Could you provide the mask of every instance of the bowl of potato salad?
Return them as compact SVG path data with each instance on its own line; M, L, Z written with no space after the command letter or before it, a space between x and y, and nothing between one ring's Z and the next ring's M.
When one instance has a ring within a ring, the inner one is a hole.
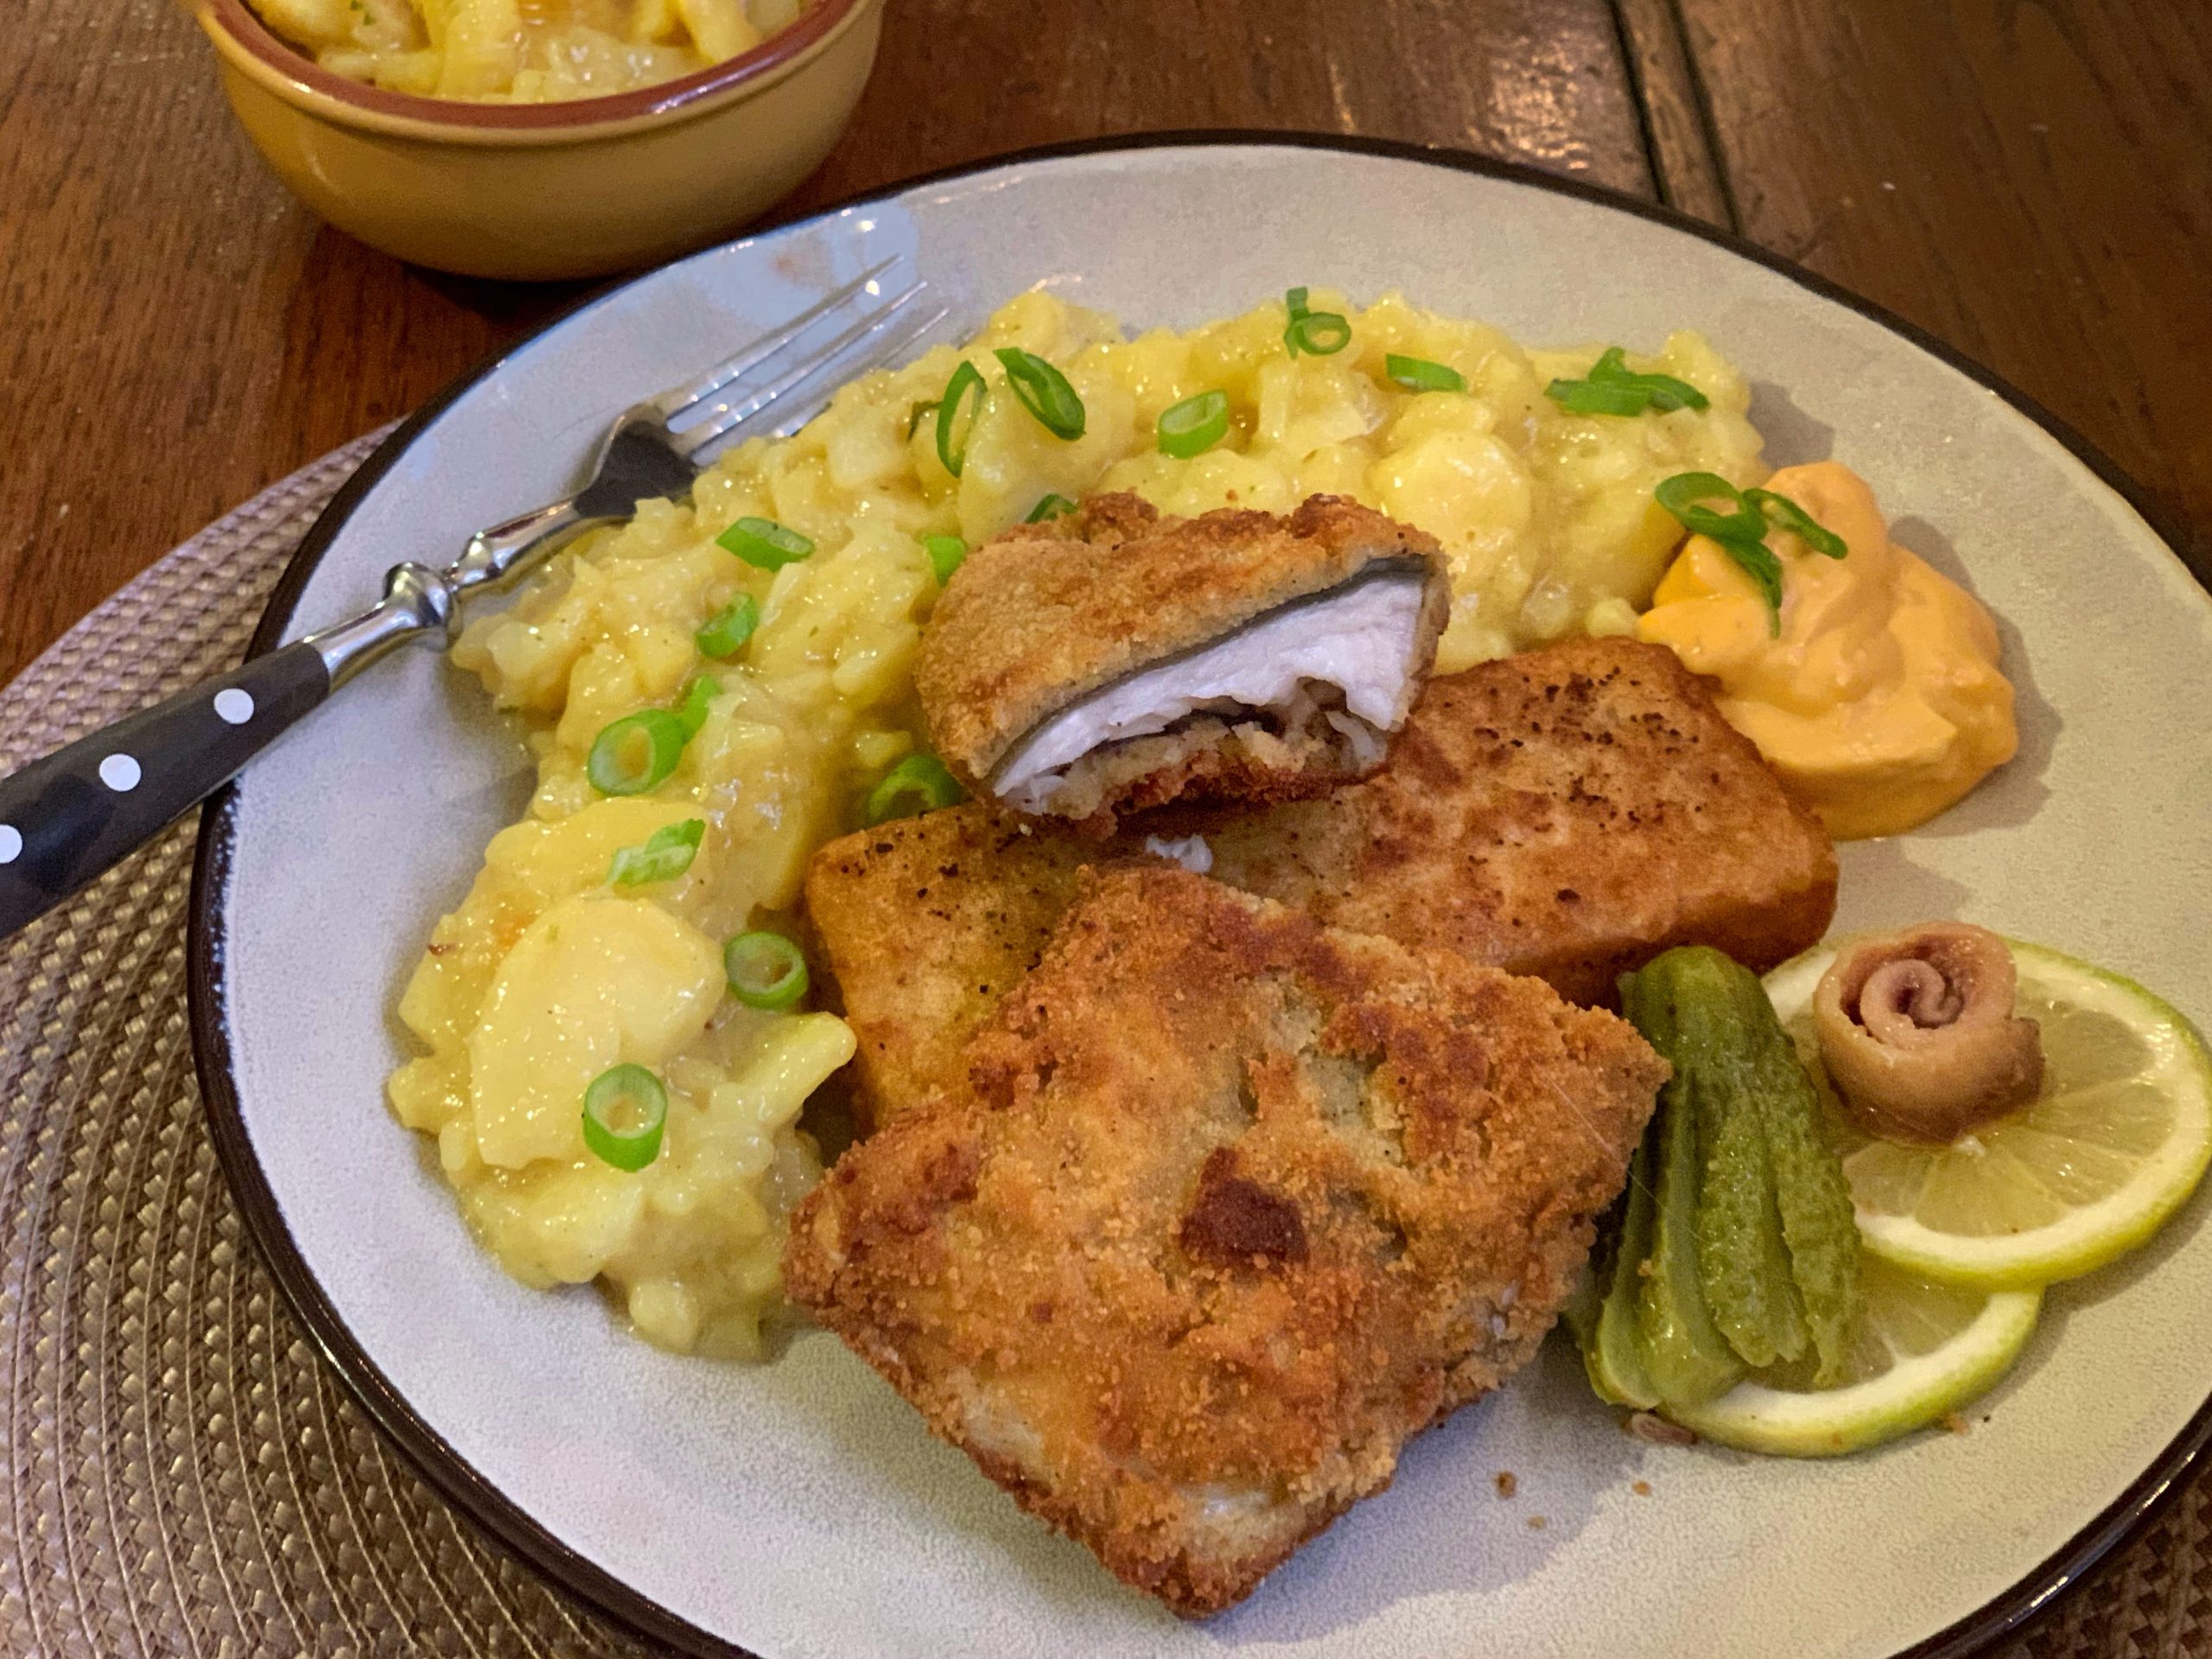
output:
M401 258L460 274L526 281L585 277L650 264L724 236L770 206L820 162L843 129L874 61L882 0L193 0L195 15L216 48L223 87L249 137L289 188L330 224Z

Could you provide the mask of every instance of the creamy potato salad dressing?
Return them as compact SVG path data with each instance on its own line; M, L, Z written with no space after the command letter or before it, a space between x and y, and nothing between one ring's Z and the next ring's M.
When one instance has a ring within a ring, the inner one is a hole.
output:
M1454 597L1438 672L1573 632L1630 632L1680 535L1651 493L1670 474L1703 469L1748 486L1764 477L1744 379L1692 333L1635 365L1692 382L1711 406L1624 419L1572 416L1542 394L1553 377L1584 373L1597 351L1530 353L1484 325L1430 315L1393 296L1357 311L1317 290L1311 303L1344 310L1351 340L1334 355L1287 354L1281 302L1190 331L1124 338L1111 320L1033 292L1003 308L976 340L851 383L801 432L741 445L702 476L690 504L657 502L552 561L507 611L474 622L454 656L525 722L538 780L526 817L493 838L472 890L436 927L398 1009L428 1052L394 1073L389 1092L401 1122L431 1136L473 1227L512 1272L531 1285L604 1281L643 1336L666 1347L752 1356L780 1298L778 1262L786 1214L819 1171L799 1109L854 1050L850 1032L830 1014L742 1007L722 986L722 946L747 928L789 930L807 856L859 823L868 791L915 747L910 665L938 582L923 538L957 535L972 546L1027 517L1043 497L1131 488L1176 514L1235 505L1285 512L1320 491L1350 495L1436 535L1449 556ZM594 1077L619 1063L650 1067L668 1089L667 1125L657 1158L633 1174L601 1161L583 1141L581 1100ZM591 746L608 723L646 709L677 709L702 676L701 718L672 771L638 795L603 796L586 776ZM994 347L1033 351L1062 371L1085 407L1083 436L1056 437L1011 392ZM964 358L988 385L956 480L941 463L927 411ZM1218 389L1230 409L1222 441L1187 458L1160 452L1155 425L1172 404ZM611 880L618 854L697 820L698 851L674 879L626 887ZM715 537L742 517L769 519L811 540L811 553L772 573L726 551ZM704 656L698 631L745 596L759 605L758 628L729 655ZM1448 365L1467 389L1414 392L1389 380L1389 353Z
M250 0L273 31L334 73L403 93L498 102L550 102L620 93L689 74L749 50L798 19L807 0Z

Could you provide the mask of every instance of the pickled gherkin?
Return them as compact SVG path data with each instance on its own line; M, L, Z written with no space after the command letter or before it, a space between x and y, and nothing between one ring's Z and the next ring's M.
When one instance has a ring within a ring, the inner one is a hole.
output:
M1815 1380L1819 1387L1833 1386L1842 1380L1860 1302L1859 1272L1860 1246L1848 1185L1837 1156L1822 1139L1815 1121L1820 1107L1815 1090L1761 984L1745 970L1738 969L1748 1040L1753 1054L1753 1092L1764 1110L1776 1193L1794 1279L1818 1364Z
M1745 1366L1713 1321L1703 1293L1696 1237L1697 1211L1702 1182L1695 1111L1679 1076L1662 1090L1648 1144L1656 1148L1651 1244L1645 1263L1626 1262L1624 1270L1637 1272L1637 1354L1652 1391L1665 1402L1699 1402L1715 1397L1739 1380ZM1656 983L1643 983L1638 978L1629 1017L1639 1030L1673 1038L1672 1010Z
M1594 1390L1610 1403L1647 1410L1661 1402L1644 1370L1638 1347L1637 1296L1651 1244L1655 1204L1648 1144L1639 1146L1632 1159L1617 1242L1596 1273L1599 1300L1594 1313L1577 1329L1581 1338L1586 1370Z
M1675 1088L1695 1103L1702 1170L1697 1215L1700 1276L1714 1320L1740 1359L1753 1368L1796 1358L1804 1352L1808 1334L1777 1198L1776 1167L1756 1065L1759 1055L1746 1027L1739 981L1764 1000L1757 981L1726 956L1710 949L1689 948L1669 951L1639 975L1640 998L1664 998L1672 1014L1670 1027L1654 1045L1675 1069Z
M1690 1404L1713 1397L1749 1370L1814 1355L1821 1386L1840 1379L1859 1306L1857 1232L1842 1170L1817 1129L1818 1097L1757 977L1717 950L1688 946L1669 951L1620 982L1622 1013L1675 1068L1632 1169L1618 1250L1583 1336L1586 1365L1599 1394L1621 1404Z

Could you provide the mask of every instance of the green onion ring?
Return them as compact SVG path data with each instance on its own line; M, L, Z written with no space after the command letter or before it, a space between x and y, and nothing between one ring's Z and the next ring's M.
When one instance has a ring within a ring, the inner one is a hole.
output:
M767 518L745 516L737 520L717 538L718 544L758 569L773 570L808 556L814 550L814 543L800 532Z
M1768 527L1763 514L1732 483L1719 475L1709 472L1691 472L1669 476L1655 488L1655 499L1688 530L1722 542L1761 543ZM1725 515L1700 504L1710 498L1732 502L1736 511Z
M807 992L810 978L806 962L798 947L784 934L758 929L738 935L727 944L724 952L725 976L731 994L745 1007L766 1011L782 1011L791 1007Z
M956 479L962 475L968 442L987 393L987 385L980 371L973 364L963 360L952 374L935 413L935 442L938 457L948 473Z
M710 676L702 675L696 677L686 684L676 714L687 744L704 724L713 699L721 692L720 682Z
M757 601L750 594L741 594L695 633L695 645L702 656L717 660L732 658L742 648L758 626L760 611Z
M1545 395L1571 413L1586 416L1632 416L1643 413L1651 404L1651 396L1644 390L1635 385L1593 379L1583 380L1554 379L1547 386Z
M1206 451L1227 435L1230 422L1230 404L1226 392L1217 388L1177 402L1161 413L1155 426L1159 452L1178 459L1190 459Z
M910 442L925 420L933 416L940 406L938 401L916 401L912 404L906 435Z
M1709 400L1697 388L1677 378L1660 373L1641 374L1627 369L1624 347L1608 347L1593 364L1586 379L1555 378L1546 389L1546 395L1573 413L1586 415L1635 416L1654 408L1666 413L1683 408L1702 410L1709 408Z
M586 774L593 787L605 796L639 795L658 785L674 772L688 738L678 715L658 709L642 710L609 723L595 738L587 759ZM639 742L645 746L644 766L632 766L631 758Z
M1341 314L1328 312L1308 312L1294 317L1284 334L1286 345L1294 358L1300 353L1313 356L1332 355L1344 349L1352 338L1350 321Z
M1300 286L1287 289L1285 298L1286 308L1289 318L1292 321L1308 315L1309 289Z
M633 887L674 880L684 874L693 862L706 826L703 818L694 818L661 827L639 847L623 847L615 853L607 880L613 887Z
M969 550L963 538L955 535L931 535L923 538L923 546L939 586L943 587L964 560Z
M868 795L865 809L866 823L870 827L954 804L964 798L964 792L938 757L926 752L918 752L905 758L891 769Z
M1783 594L1783 570L1778 558L1761 543L1736 540L1720 540L1717 543L1758 586L1770 610L1770 634L1778 637L1780 630L1779 615Z
M1386 354L1385 365L1387 378L1412 391L1464 391L1467 385L1464 376L1446 365L1415 357L1391 353Z
M1041 356L1019 348L1000 348L994 353L1003 366L1016 397L1039 423L1065 442L1082 438L1087 427L1084 404L1064 374Z
M582 1136L588 1148L605 1163L627 1173L636 1173L652 1164L660 1153L666 1124L667 1095L662 1082L645 1066L622 1063L601 1074L586 1088L582 1111Z
M1745 492L1745 499L1761 512L1776 527L1796 535L1812 550L1832 559L1843 559L1849 550L1843 538L1818 523L1791 499L1764 488L1754 488Z
M1024 520L1026 524L1039 524L1071 514L1077 510L1075 502L1056 493L1048 493L1038 500Z

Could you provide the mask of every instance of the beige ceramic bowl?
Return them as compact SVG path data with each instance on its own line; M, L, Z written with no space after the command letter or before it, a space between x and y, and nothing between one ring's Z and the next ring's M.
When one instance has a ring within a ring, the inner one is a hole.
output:
M787 193L822 161L845 125L872 67L880 38L882 0L818 0L799 20L751 52L690 76L617 96L538 105L486 104L391 93L328 73L272 35L240 0L189 0L219 54L225 91L250 137L284 182L319 215L366 243L412 262L465 275L511 279L579 278L648 264L724 237Z

